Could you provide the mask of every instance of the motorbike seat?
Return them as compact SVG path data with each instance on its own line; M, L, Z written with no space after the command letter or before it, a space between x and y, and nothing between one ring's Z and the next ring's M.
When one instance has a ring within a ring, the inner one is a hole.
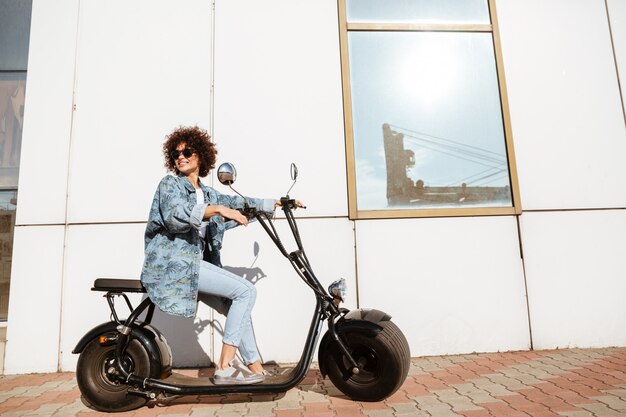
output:
M99 278L94 281L93 288L90 290L95 291L128 292L145 293L146 291L142 284L140 280L134 279L121 279L103 278Z

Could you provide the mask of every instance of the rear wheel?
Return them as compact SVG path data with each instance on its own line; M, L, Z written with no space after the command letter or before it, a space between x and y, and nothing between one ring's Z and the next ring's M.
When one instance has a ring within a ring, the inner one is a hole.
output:
M78 358L76 377L79 388L84 399L96 409L102 411L127 411L141 407L149 400L145 398L127 393L129 386L119 381L114 372L115 350L115 345L103 346L96 337L84 349ZM152 377L151 373L149 357L144 347L136 339L132 339L127 347L124 359L124 367L135 375L142 377Z
M327 373L334 385L353 400L364 401L381 401L393 394L402 384L406 378L410 364L410 353L406 339L398 327L392 321L383 321L378 324L384 329L376 335L357 331L351 331L341 335L355 361L359 364L360 372L352 375L350 371L352 367L345 357L336 343L330 342L325 360Z

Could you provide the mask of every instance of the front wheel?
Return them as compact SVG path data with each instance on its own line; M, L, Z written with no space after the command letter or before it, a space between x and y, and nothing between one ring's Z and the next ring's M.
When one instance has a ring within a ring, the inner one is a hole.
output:
M81 353L78 360L76 375L78 385L84 400L100 411L118 412L131 410L141 407L149 400L145 398L127 393L129 386L119 381L114 372L115 351L116 345L100 345L98 338L94 338ZM124 358L124 367L135 375L142 377L152 377L149 357L144 347L136 339L132 339L127 347Z
M324 360L328 376L335 386L353 400L364 401L381 401L388 397L398 390L406 378L410 364L410 352L406 339L398 327L392 321L383 321L378 324L384 329L375 335L365 332L360 332L356 329L348 331L341 336L352 356L359 365L360 370L359 374L350 374L351 366L336 343L330 342Z

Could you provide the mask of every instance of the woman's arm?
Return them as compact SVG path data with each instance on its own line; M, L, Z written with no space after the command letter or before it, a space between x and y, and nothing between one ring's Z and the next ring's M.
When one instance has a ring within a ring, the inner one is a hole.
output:
M158 207L165 226L170 233L183 233L187 232L193 227L199 228L201 220L200 215L195 215L194 210L195 204L189 200L184 189L175 177L168 175L162 179L159 185L155 199L158 199Z
M265 199L246 197L245 199L238 195L230 195L222 194L215 190L218 203L228 208L235 209L240 209L244 208L246 202L251 207L253 207L268 214L272 215L276 206L277 200L273 199Z
M237 210L221 205L208 205L205 210L204 215L204 220L214 216L218 215L227 219L236 221L238 223L247 226L248 220L244 215Z

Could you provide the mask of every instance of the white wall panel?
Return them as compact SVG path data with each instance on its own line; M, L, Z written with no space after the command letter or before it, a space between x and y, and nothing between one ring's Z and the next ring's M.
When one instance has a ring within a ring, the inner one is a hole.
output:
M130 2L114 0L106 2L86 1L81 3L77 60L76 107L72 141L69 222L84 222L146 220L151 199L158 182L165 173L161 148L165 135L180 125L197 125L210 130L211 44L211 1L196 0L179 3L163 0L146 0Z
M19 202L16 218L16 224L64 223L65 217L68 157L72 115L72 99L78 11L78 0L68 0L59 2L33 1L32 12L24 122L21 153L19 185Z
M299 184L292 193L308 203L310 208L303 216L347 215L347 194L337 8L337 2L333 0L281 0L266 2L251 0L216 0L215 59L215 94L214 135L219 151L219 160L234 162L240 174L239 189L244 194L277 197L285 193L289 185L289 165L293 160L301 169Z
M146 224L135 224L101 225L78 225L68 226L64 274L61 343L62 356L61 367L63 371L74 371L78 356L71 353L79 340L87 331L101 323L109 321L110 311L102 292L94 292L90 290L96 278L118 278L139 279L143 258L143 234ZM120 318L125 318L128 314L123 300L119 298L116 302ZM142 297L134 293L130 300L139 301Z
M623 97L626 96L626 87L624 84L626 81L626 1L620 0L607 0L608 10L610 19L614 48L619 77L621 81L621 92Z
M260 353L265 361L294 362L300 358L315 306L315 300L312 290L300 279L287 259L283 257L259 224L252 224L246 228L240 227L228 232L225 236L222 264L240 275L244 275L257 286L257 299L253 312L253 323ZM325 288L336 279L345 278L348 286L348 293L345 306L352 309L356 307L356 296L354 238L353 223L345 219L301 219L299 225L303 244L316 275ZM287 251L291 252L297 248L291 237L287 221L279 220L277 227ZM216 355L221 347L221 335L216 334ZM224 323L223 316L215 315L216 322ZM255 257L255 243L258 244L258 257ZM298 216L305 215L301 211L297 211ZM326 331L325 324L322 332Z
M5 374L40 372L54 372L58 370L59 337L62 297L62 282L64 226L24 226L15 228L13 250L7 333L6 352L4 370Z
M530 346L523 274L518 241L516 220L512 217L455 218L358 221L356 225L357 257L360 303L361 307L375 308L387 312L405 334L409 343L412 356L526 349Z
M544 349L575 347L589 347L622 346L626 344L626 305L624 301L626 282L623 275L626 268L626 210L614 211L547 212L543 213L524 213L521 219L521 234L524 251L532 329L535 348Z
M145 228L145 223L131 224L103 225L77 225L69 226L68 230L64 293L62 341L62 370L67 371L74 371L78 356L71 353L76 344L87 331L101 323L109 321L110 310L102 292L89 291L95 279L104 277L108 278L139 279L144 258L143 236ZM209 307L201 306L197 318L190 319L162 313L157 308L152 322L166 337L172 349L176 365L183 366L190 364L207 366L210 362L210 337L211 331L208 320L212 317ZM127 317L128 311L122 299L118 299L116 303L120 319ZM130 294L135 307L146 295Z
M513 131L523 209L546 209L626 207L626 172L623 157L626 153L626 135L615 66L609 33L605 2L600 0L534 0L526 1L498 0L497 4Z

